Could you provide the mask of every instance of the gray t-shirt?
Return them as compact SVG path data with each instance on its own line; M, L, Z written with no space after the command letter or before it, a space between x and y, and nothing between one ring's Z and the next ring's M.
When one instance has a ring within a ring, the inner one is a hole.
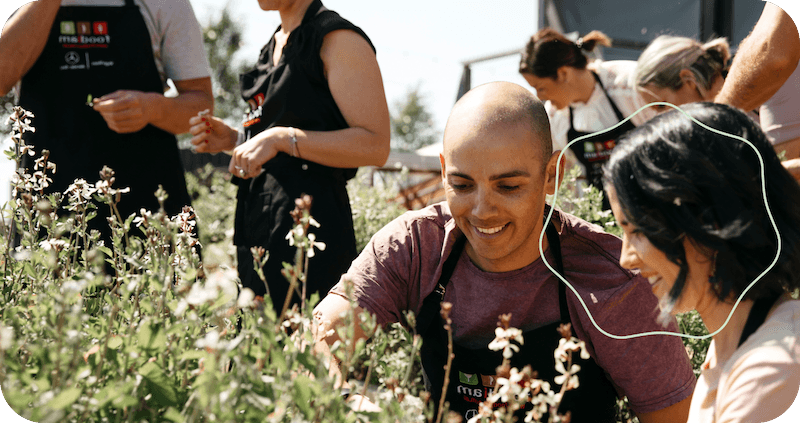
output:
M440 203L421 210L406 213L386 226L375 235L331 293L346 297L345 279L353 282L353 298L365 309L375 314L381 324L403 321L402 312L407 309L418 313L424 298L432 292L441 273L441 265L452 249L458 230L446 204ZM622 335L665 329L655 321L658 314L657 300L646 280L619 266L620 239L602 232L600 228L568 214L557 212L552 217L561 224L560 240L566 277L575 287L599 325L610 334ZM463 251L445 293L445 300L453 304L452 317L455 342L469 348L485 347L493 338L499 314L512 313L511 326L528 331L559 320L558 280L540 259L521 269L502 273L484 272L473 264ZM689 397L693 391L696 380L681 340L671 336L649 336L625 340L614 340L602 334L594 327L574 294L568 288L567 297L569 312L575 330L599 365L607 372L620 394L627 396L633 409L639 413L659 410ZM544 258L554 267L554 258L548 249ZM676 326L673 322L667 329L675 332Z
M759 113L761 126L774 146L778 146L784 142L800 138L800 64L799 62L793 73L776 93L760 107Z

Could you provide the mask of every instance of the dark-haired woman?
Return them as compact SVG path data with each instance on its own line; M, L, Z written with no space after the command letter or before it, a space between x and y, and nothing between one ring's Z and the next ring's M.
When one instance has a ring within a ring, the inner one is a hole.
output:
M574 42L552 28L545 28L533 35L523 51L519 69L520 73L536 91L538 97L545 102L550 120L554 149L564 149L567 144L579 137L612 127L645 104L632 85L632 75L637 64L633 61L590 61L585 52L592 52L597 45L611 46L609 38L599 31L593 31ZM606 162L620 135L652 117L656 113L646 110L612 132L587 138L571 146L570 150L574 155L572 161L577 160L584 168L587 181L602 191L602 165ZM605 209L609 204L604 200Z
M242 96L251 108L244 118L244 127L241 131L214 117L194 117L191 121L192 142L200 153L234 150L228 170L237 178L238 187L234 242L237 248L238 270L242 285L253 290L256 295L265 295L267 290L253 264L252 247L263 247L270 253L263 271L275 311L280 313L290 285L282 274L282 262L294 263L295 249L285 239L294 223L290 214L302 193L313 196L311 214L322 226L311 229L317 239L328 246L310 259L307 281L307 295L317 292L323 295L339 280L357 254L350 205L345 186L359 166L382 165L388 156L390 132L389 117L381 75L372 43L362 30L326 7L318 0L257 0L262 10L278 11L282 22L263 49L254 69L240 77Z
M763 160L763 171L758 155L747 143L700 127L678 110L665 113L622 137L605 168L605 181L613 212L624 232L620 266L630 269L636 268L648 278L665 314L697 310L713 337L691 404L689 422L767 422L783 414L796 398L800 384L800 301L792 299L790 293L800 286L800 186L784 168L760 127L742 112L727 105L696 102L683 108L688 114L709 127L750 140Z

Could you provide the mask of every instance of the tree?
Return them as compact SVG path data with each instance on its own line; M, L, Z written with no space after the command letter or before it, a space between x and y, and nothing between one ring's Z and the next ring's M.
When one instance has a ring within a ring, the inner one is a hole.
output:
M439 134L434 128L433 120L424 103L424 97L419 93L420 88L417 86L407 92L405 99L395 103L395 111L391 119L392 136L391 140L392 150L402 152L411 152L427 145L433 144L438 138Z
M240 96L239 74L244 72L248 67L242 62L235 63L233 59L241 47L242 43L243 25L233 19L229 10L230 5L228 3L221 11L217 20L210 19L209 23L203 28L203 38L206 54L209 61L215 103L214 108L214 115L227 121L231 124L235 124L244 113L247 106ZM192 137L188 134L183 134L178 137L180 148L187 149L191 147L189 140ZM195 169L184 161L184 165L191 169Z
M244 72L247 67L242 63L234 64L233 58L241 47L242 41L243 25L232 18L227 4L221 11L218 20L210 22L203 30L203 35L206 51L210 66L215 99L215 108L214 115L224 119L231 118L237 119L245 112L246 104L240 99L239 74Z

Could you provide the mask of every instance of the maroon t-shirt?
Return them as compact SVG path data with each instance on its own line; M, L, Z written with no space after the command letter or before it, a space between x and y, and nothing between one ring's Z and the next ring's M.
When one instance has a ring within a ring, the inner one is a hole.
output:
M441 273L441 266L452 249L458 230L446 204L440 203L421 210L406 213L377 232L341 280L352 280L354 299L365 309L375 314L380 323L403 322L403 310L418 312L423 301L433 290ZM557 210L552 216L561 226L559 235L566 278L576 289L600 327L611 334L624 335L663 330L677 331L674 321L666 328L656 322L658 311L657 300L651 291L649 283L638 275L619 266L620 239L604 232L597 226ZM476 266L463 251L445 293L444 300L453 304L452 317L455 341L468 348L486 347L493 338L499 314L512 313L511 325L525 332L560 320L557 279L540 258L522 269L499 273L484 272ZM696 381L682 341L675 336L653 335L626 340L616 340L603 335L594 326L572 290L567 289L567 302L574 329L598 364L606 371L621 396L627 396L633 409L638 413L655 411L672 405L690 396ZM330 292L345 297L345 288L341 281ZM543 255L550 265L556 267L550 250Z

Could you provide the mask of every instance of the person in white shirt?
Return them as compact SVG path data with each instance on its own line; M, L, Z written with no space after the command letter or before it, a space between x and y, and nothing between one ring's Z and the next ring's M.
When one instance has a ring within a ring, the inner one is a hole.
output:
M614 130L590 136L594 132L609 129L646 104L631 84L631 76L637 63L631 61L590 61L585 52L592 52L597 45L611 46L611 40L599 31L593 31L574 42L551 28L545 28L533 35L523 51L519 69L520 73L535 90L538 97L546 103L546 108L550 121L554 149L563 149L571 142L581 137L580 141L569 145L573 160L577 160L584 168L587 181L602 191L602 166L607 160L616 143L617 137L643 123L655 114L652 110L645 110ZM604 199L604 204L607 209L609 204Z

